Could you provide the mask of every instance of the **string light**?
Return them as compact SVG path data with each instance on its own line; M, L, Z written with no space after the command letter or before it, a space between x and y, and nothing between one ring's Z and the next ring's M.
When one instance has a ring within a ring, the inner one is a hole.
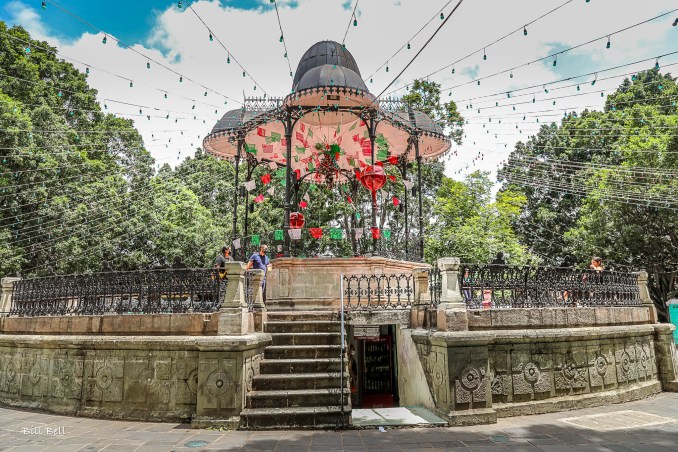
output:
M131 88L133 88L133 81L130 81L129 86Z
M46 10L47 9L47 5L46 1L43 0L41 3L41 6L42 10ZM674 25L675 27L675 22Z
M554 55L553 67L556 67L557 65L557 55Z
M410 48L411 50L411 45L408 41L407 46L408 51Z
M483 50L483 60L487 60L487 56L485 51L485 47Z
M524 36L527 36L528 34L526 27L527 26L524 26L523 33Z
M213 41L213 37L212 33L209 33L209 39L211 43Z
M658 71L660 68L659 61L658 63L658 59L657 57L655 64L654 69Z
M444 15L441 11L440 15L440 19L443 20L444 20Z
M90 70L89 66L88 68L87 66L85 70L86 74L88 74L89 76Z
M358 23L356 18L355 17L354 15L353 26L356 27L357 27L357 25Z
M149 61L147 61L147 66L146 64L147 69L150 69L151 66Z
M178 5L177 5L179 9L182 9L183 5L182 6L182 1L180 0L178 1Z
M280 42L282 43L284 39L283 35L281 34L279 39L279 43Z
M102 43L105 44L107 43L107 35L104 35L103 40L102 38Z
M230 54L229 54L227 58L227 64L230 64L231 63Z
M608 49L610 49L611 45L610 38L610 36L608 36L606 47Z

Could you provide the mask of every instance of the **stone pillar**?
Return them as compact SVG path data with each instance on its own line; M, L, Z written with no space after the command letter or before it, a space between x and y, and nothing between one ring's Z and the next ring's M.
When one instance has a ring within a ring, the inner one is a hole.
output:
M226 289L224 294L219 312L219 316L218 335L239 335L249 333L253 331L253 323L252 316L248 309L245 296L245 279L246 267L244 263L236 262L226 263L226 276L227 280Z
M5 277L0 280L0 282L2 289L0 301L0 317L8 316L11 306L14 283L22 278L14 277Z
M643 306L648 307L649 313L650 323L657 323L658 317L656 309L652 300L649 293L648 284L648 273L643 270L636 273L638 282L639 296Z
M414 300L412 308L410 312L410 328L422 328L428 326L428 322L426 320L426 316L431 304L431 299L429 289L429 283L430 269L426 268L414 268L412 272L414 279Z
M655 324L655 357L657 364L657 376L662 386L662 391L678 392L678 355L673 334L676 326L670 324Z
M254 327L254 332L263 332L267 316L266 311L266 307L263 301L263 296L262 283L264 276L264 271L259 269L247 270L250 275L250 289L252 292L252 300L253 298L252 308Z
M440 303L437 310L436 322L438 331L464 331L468 330L468 326L467 307L460 292L459 275L460 259L455 257L440 258L437 263L441 273L441 296Z

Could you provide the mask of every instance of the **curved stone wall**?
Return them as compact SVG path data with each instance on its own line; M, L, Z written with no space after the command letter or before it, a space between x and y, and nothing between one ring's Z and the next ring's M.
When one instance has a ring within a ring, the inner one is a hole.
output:
M461 425L495 422L497 417L531 414L580 408L641 398L671 388L675 382L678 370L674 364L676 354L671 325L649 324L638 324L621 326L496 330L445 332L416 331L412 334L434 403L433 409L448 418L452 424Z
M230 420L237 426L248 382L257 374L264 347L270 342L270 336L265 334L253 334L241 336L181 337L147 336L62 336L12 335L0 335L0 402L10 406L44 410L62 414L91 416L117 419L195 422L208 426L210 420Z

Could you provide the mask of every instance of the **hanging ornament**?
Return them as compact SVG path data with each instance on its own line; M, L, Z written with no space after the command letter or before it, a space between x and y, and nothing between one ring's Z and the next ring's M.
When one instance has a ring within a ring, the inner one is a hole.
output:
M293 229L299 229L303 228L305 223L305 219L303 214L299 212L294 212L290 213L290 227Z

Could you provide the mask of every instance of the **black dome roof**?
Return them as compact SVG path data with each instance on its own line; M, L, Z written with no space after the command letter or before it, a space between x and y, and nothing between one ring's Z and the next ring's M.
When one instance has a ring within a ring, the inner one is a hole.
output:
M340 43L333 41L321 41L311 46L302 57L297 68L293 82L293 88L296 89L303 76L313 69L326 65L336 66L348 69L356 74L360 77L360 71L351 53L343 47Z

